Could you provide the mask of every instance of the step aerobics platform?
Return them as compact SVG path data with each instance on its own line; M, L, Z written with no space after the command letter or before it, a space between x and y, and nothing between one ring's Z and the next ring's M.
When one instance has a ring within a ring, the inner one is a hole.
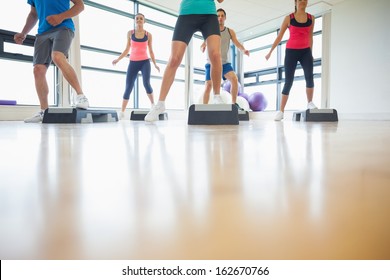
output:
M308 109L304 111L293 112L293 121L297 121L316 122L337 122L338 120L338 115L336 110L334 109Z
M49 108L44 111L43 123L86 123L109 122L117 122L118 120L117 112L114 110L85 109L73 108Z
M130 116L130 120L135 121L144 121L145 116L149 113L149 111L135 110L133 111L132 111ZM165 111L164 113L159 114L159 120L168 120L168 115Z
M239 119L238 108L233 104L194 104L189 107L188 124L191 125L239 125Z

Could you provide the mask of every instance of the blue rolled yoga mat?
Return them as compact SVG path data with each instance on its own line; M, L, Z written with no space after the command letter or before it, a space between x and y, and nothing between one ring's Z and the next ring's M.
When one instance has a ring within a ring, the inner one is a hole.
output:
M0 105L15 105L17 104L16 100L0 100Z

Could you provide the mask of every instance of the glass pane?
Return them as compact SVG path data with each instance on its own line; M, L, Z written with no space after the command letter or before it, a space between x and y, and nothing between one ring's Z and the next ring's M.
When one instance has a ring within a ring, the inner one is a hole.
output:
M152 34L153 41L152 42L153 51L155 55L155 59L158 60L162 60L166 62L167 62L169 58L171 50L171 41L173 33L174 32L165 28L164 28L149 24L145 24L144 28L149 32ZM161 65L158 66L161 68Z
M138 78L139 98L139 108L144 109L149 109L151 108L151 104L143 84L141 75L139 75ZM153 91L154 99L155 103L157 103L160 90L161 80L160 78L155 78L152 77L150 81Z
M33 68L32 63L15 61L0 59L0 69L7 69L7 78L1 80L1 86L0 99L9 100L16 100L18 105L39 105L39 100L35 89L35 85L33 73ZM46 77L49 88L49 94L48 99L51 106L55 104L54 70L54 66L49 66ZM15 92L15 81L22 81L17 83L17 89Z
M85 1L87 5L88 3L89 2L93 2L106 6L116 9L124 11L130 13L134 13L134 5L133 1L117 0L94 0L92 1Z
M267 101L267 106L265 110L263 111L271 111L276 110L276 103L277 89L276 84L270 84L268 85L262 85L256 86L246 87L244 91L248 96L248 97L252 94L256 92L262 92Z
M176 23L177 17L152 8L150 8L140 4L139 7L139 12L145 15L146 21L147 24L148 20L149 19L158 22L162 23L166 25L174 27Z
M178 109L182 110L185 109L185 94L187 94L185 91L185 83L180 81L175 81L172 86L169 92L168 96L166 100L166 107L170 109ZM159 84L158 88L160 88L161 82L161 80L158 80Z
M276 49L273 53L268 61L264 58L269 51L269 49L264 49L264 50L253 52L251 52L249 57L245 55L243 56L244 60L243 59L244 67L245 71L250 72L248 71L253 71L265 69L269 68L274 67L277 65L277 56Z
M319 18L315 18L315 24L313 32L320 31L322 30L323 18L321 17L317 17Z
M7 52L17 54L21 54L31 56L33 56L34 52L34 48L30 46L14 44L12 43L4 43L4 51Z
M202 46L203 40L193 37L192 41L193 45L193 61L194 67L199 67L197 68L205 69L205 65L207 62L207 48L203 54L200 49L201 44Z
M126 78L125 74L110 73L83 69L82 72L82 77L83 89L87 96L91 107L101 107L120 108L122 103L123 95L125 87L125 82ZM133 108L134 107L133 98L133 93L132 93L128 107Z
M194 84L193 87L193 100L194 104L202 104L203 102L203 95L205 87L204 88L204 83L200 84Z
M133 19L120 15L89 6L86 6L85 10L80 15L80 37L81 45L110 50L121 52L125 49L127 42L127 32L134 28Z
M114 66L113 64L112 66L112 61L118 57L118 55L114 55L86 50L81 50L82 64L84 66L94 67L98 68L107 69L118 71L127 71L127 67L128 65L129 59L125 57L118 63Z
M0 9L0 29L7 30L15 32L20 32L24 26L28 15L32 7L27 3L27 0L23 1L24 2L18 1L7 1L6 5L2 5L2 9ZM38 26L37 24L29 33L31 35L36 35Z
M265 46L272 45L277 36L276 32L272 32L272 33L267 34L244 42L244 45L247 50L250 50L263 47Z
M318 35L313 37L313 49L312 47L313 57L316 58L321 58L322 56L322 35Z
M300 80L298 81L294 81L294 83L289 95L289 98L285 109L288 110L302 110L306 109L307 104L306 91L306 84L305 80ZM314 81L315 87L313 101L317 106L320 106L321 102L321 79L315 79Z

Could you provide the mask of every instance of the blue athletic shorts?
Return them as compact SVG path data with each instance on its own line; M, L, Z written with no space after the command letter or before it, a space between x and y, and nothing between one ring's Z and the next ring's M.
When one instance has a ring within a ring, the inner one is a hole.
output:
M223 80L226 80L225 75L226 74L232 71L234 71L232 66L231 63L226 63L222 65L222 76ZM205 66L205 80L207 81L211 80L210 70L210 66L211 66L208 62Z

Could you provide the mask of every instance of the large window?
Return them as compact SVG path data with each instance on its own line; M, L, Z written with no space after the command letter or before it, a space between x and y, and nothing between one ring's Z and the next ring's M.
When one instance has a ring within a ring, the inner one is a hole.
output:
M153 35L153 46L155 57L160 68L160 73L152 66L152 73L151 82L156 101L158 97L162 79L171 50L171 39L177 16L140 3L138 1L106 0L85 1L85 10L79 16L79 27L81 51L82 83L83 89L90 101L91 107L108 107L117 108L121 106L126 80L126 74L129 61L126 57L114 67L111 62L120 55L126 46L127 40L126 36L128 31L134 28L134 14L141 11L146 17L145 29ZM281 90L284 84L284 69L283 64L286 41L289 35L287 31L281 43L275 51L269 61L264 59L277 35L276 31L256 37L244 42L245 46L251 53L249 57L243 55L244 82L244 93L249 95L254 92L263 92L268 100L268 106L266 110L276 110L279 106ZM38 105L38 100L36 96L31 64L33 51L33 46L21 46L8 42L3 42L0 57L0 68L7 69L5 73L6 77L2 83L1 99L16 99L19 104ZM192 41L192 59L194 68L193 81L190 81L193 88L193 102L199 102L204 91L204 65L206 61L206 54L199 51L200 45L203 41L200 34L196 34ZM0 25L2 29L14 32L19 32L26 22L23 16L17 22L12 15L16 14L27 15L30 10L30 6L11 1L6 8L0 10ZM183 61L177 72L166 103L167 109L185 109L186 92L185 83L187 78ZM315 85L314 102L319 104L321 99L322 20L317 17L315 31L313 53L315 65L314 69ZM286 109L293 110L302 108L305 98L305 84L302 69L298 68L295 75L295 80ZM131 94L129 108L150 108L150 103L143 86L142 79L140 75ZM48 75L50 105L58 105L56 79L58 70L51 65ZM23 80L23 83L18 83L18 89L15 93L15 81ZM30 34L35 35L37 26ZM4 54L17 54L11 57Z
M91 106L102 107L121 107L126 81L126 74L130 59L124 58L114 67L111 62L120 55L127 46L127 31L134 29L134 16L137 11L145 15L146 21L144 28L152 34L153 49L157 63L160 68L159 73L152 63L151 83L156 101L159 94L162 78L171 50L171 40L176 17L148 6L143 5L129 1L119 7L117 2L97 1L85 1L87 7L80 17L80 32L83 87L89 98ZM184 67L179 67L175 82L172 86L166 106L170 109L184 109L184 84L185 78ZM131 94L128 108L150 108L150 103L143 85L140 73Z
M80 35L81 53L82 79L83 89L89 99L90 105L94 107L120 107L123 93L125 86L125 75L127 68L127 64L126 57L114 67L111 62L125 49L127 41L126 36L128 30L132 29L134 24L131 17L133 10L133 3L129 1L122 5L121 10L116 10L119 1L85 1L86 7L82 14L80 14ZM97 3L100 2L104 3L111 6L105 6ZM130 105L133 106L133 98Z
M274 51L268 62L265 58L277 36L277 31L273 32L245 41L245 47L251 52L249 57L244 56L243 69L244 67L244 92L250 95L252 92L262 92L267 99L268 103L267 111L278 110L279 106L279 97L284 84L284 62L286 43L289 36L289 31L287 30L280 44ZM314 32L313 43L314 70L315 86L314 103L321 104L321 68L322 46L322 16L316 19ZM306 88L303 71L299 64L295 74L294 83L290 93L289 100L285 110L298 110L305 106L306 102Z
M25 23L27 16L31 9L27 2L20 3L20 1L10 1L7 6L0 9L0 26L3 31L0 40L1 47L0 60L0 69L3 69L2 73L0 99L5 100L16 100L18 105L39 105L39 103L35 88L32 63L33 49L32 43L29 45L16 45L13 41L13 34L21 31ZM52 65L48 70L47 78L49 86L49 105L53 105L56 103L55 69ZM35 36L38 30L36 25L29 34ZM20 16L15 18L15 14Z

